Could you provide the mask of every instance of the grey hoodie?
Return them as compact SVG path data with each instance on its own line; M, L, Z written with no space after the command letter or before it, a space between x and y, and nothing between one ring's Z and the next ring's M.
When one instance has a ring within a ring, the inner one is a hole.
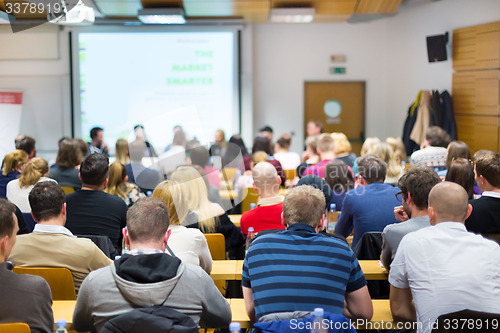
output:
M219 291L210 277L204 270L197 266L180 262L177 258L173 258L166 254L150 254L122 257L119 261L104 268L91 272L84 281L80 289L73 317L73 327L78 332L99 331L108 320L136 308L162 304L180 312L184 313L191 317L195 323L201 322L208 327L227 327L231 320L231 312L229 304Z

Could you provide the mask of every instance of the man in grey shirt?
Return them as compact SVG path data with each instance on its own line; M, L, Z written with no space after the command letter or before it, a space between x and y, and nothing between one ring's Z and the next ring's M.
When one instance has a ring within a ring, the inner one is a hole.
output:
M396 251L402 238L408 233L430 226L428 214L428 196L431 189L437 184L442 181L435 171L427 167L421 168L413 167L404 174L398 181L398 187L402 190L397 195L398 200L402 201L402 205L394 208L395 218L402 223L391 224L385 227L382 234L383 240L382 250L380 259L387 270L390 270L390 265L396 254Z

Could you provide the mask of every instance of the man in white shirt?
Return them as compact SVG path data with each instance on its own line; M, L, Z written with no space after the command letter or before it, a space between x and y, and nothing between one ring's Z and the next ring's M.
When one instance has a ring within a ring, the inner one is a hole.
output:
M400 243L389 274L391 311L395 321L418 321L417 333L430 333L437 318L441 315L466 309L483 312L496 313L500 312L500 247L494 242L468 232L463 223L470 214L473 208L468 203L467 193L459 184L444 182L434 186L429 195L429 216L431 227L424 228L406 235Z

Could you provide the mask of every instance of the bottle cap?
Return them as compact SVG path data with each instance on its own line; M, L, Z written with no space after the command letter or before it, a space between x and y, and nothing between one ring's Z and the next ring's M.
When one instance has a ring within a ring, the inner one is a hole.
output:
M254 232L254 228L253 227L249 227L248 230L248 232Z
M58 328L66 328L67 323L65 319L58 319L56 322L57 329Z
M250 206L251 209L253 209L257 206L256 205L255 203L251 203Z
M240 332L241 328L241 324L238 322L231 322L229 326L229 331L232 332Z
M335 203L331 203L330 206L330 211L336 211L336 204Z
M322 317L324 314L324 309L322 308L315 308L314 311L314 316L318 317Z

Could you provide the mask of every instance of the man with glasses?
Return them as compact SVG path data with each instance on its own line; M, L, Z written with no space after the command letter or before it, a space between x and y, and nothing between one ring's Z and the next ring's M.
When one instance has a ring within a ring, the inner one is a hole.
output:
M336 226L335 233L342 236L347 237L351 233L354 227L354 236L352 246L354 248L365 232L382 232L386 225L397 222L393 215L394 208L400 205L395 195L400 190L392 186L384 183L387 167L386 163L378 157L373 155L369 155L358 159L358 173L356 177L355 189L347 192L343 203L342 212Z
M402 223L391 224L385 227L382 235L383 241L381 256L380 259L388 271L390 265L396 254L396 251L402 238L408 233L430 226L428 214L428 197L429 193L434 186L442 181L435 171L429 168L412 168L402 175L398 182L398 187L402 190L396 196L398 200L402 202L402 205L394 208L394 214L396 219Z

